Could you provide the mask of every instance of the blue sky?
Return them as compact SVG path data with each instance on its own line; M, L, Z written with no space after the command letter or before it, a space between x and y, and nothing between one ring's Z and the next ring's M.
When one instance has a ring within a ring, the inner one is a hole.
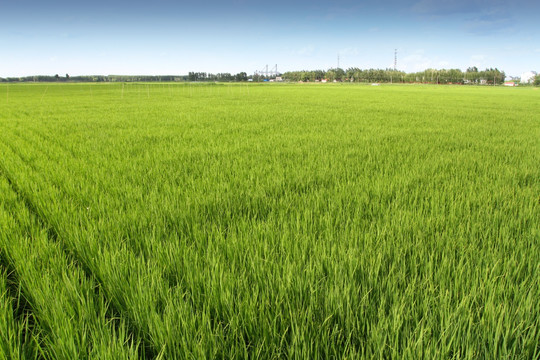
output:
M42 74L46 75L121 74L186 74L190 71L221 72L252 72L277 64L280 71L308 69L326 69L336 66L338 53L341 67L384 68L393 66L394 49L398 49L398 69L409 72L433 68L497 67L512 76L530 70L540 71L540 1L518 0L511 2L496 0L427 0L372 2L363 1L315 0L310 1L206 0L189 2L168 0L51 1L41 0L0 0L0 77Z

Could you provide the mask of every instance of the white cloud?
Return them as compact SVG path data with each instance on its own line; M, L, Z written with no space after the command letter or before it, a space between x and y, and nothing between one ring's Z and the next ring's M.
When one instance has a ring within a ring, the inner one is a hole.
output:
M452 63L446 59L442 59L438 57L434 56L430 56L426 54L424 49L419 49L408 55L401 58L398 55L398 62L397 66L398 70L409 72L417 72L432 68L439 69L448 69L452 67Z
M409 72L413 72L422 71L426 69L430 68L434 66L434 61L430 58L424 55L423 50L419 50L414 53L410 55L406 56L401 59L398 58L398 64L397 69Z

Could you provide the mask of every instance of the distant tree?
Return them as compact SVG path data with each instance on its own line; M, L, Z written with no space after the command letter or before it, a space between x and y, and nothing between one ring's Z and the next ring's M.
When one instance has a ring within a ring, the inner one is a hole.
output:
M534 80L534 85L536 86L540 86L540 74L536 75L536 76Z
M241 72L235 75L235 80L239 82L243 81L247 81L248 80L247 73L245 72Z
M326 73L324 70L314 70L315 80L320 80L325 79Z
M65 73L67 74L65 76L67 80L70 78L69 74Z
M56 73L55 76L54 75L56 81L58 81L59 77L58 73L57 75Z
M337 68L336 70L335 68L336 80L341 81L343 81L345 79L346 75L345 71L341 68Z
M326 72L326 76L329 81L333 81L336 80L336 73L334 69L330 69Z
M221 82L225 82L234 81L234 77L232 74L228 73L219 73L217 74L216 75L216 80Z

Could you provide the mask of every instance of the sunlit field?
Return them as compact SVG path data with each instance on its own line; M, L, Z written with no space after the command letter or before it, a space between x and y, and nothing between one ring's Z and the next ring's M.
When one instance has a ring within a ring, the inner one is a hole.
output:
M114 83L110 84L0 84L0 358L107 359L179 359L286 358L293 359L389 358L540 359L540 91L530 88L403 85L299 84L175 84Z

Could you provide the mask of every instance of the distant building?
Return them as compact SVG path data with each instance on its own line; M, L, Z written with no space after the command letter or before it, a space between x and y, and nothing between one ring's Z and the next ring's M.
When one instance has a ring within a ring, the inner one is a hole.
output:
M521 83L529 83L533 82L537 74L535 71L528 71L530 72L526 72L521 75Z
M508 86L513 87L518 86L518 84L516 82L512 81L506 81L504 84L504 86Z

